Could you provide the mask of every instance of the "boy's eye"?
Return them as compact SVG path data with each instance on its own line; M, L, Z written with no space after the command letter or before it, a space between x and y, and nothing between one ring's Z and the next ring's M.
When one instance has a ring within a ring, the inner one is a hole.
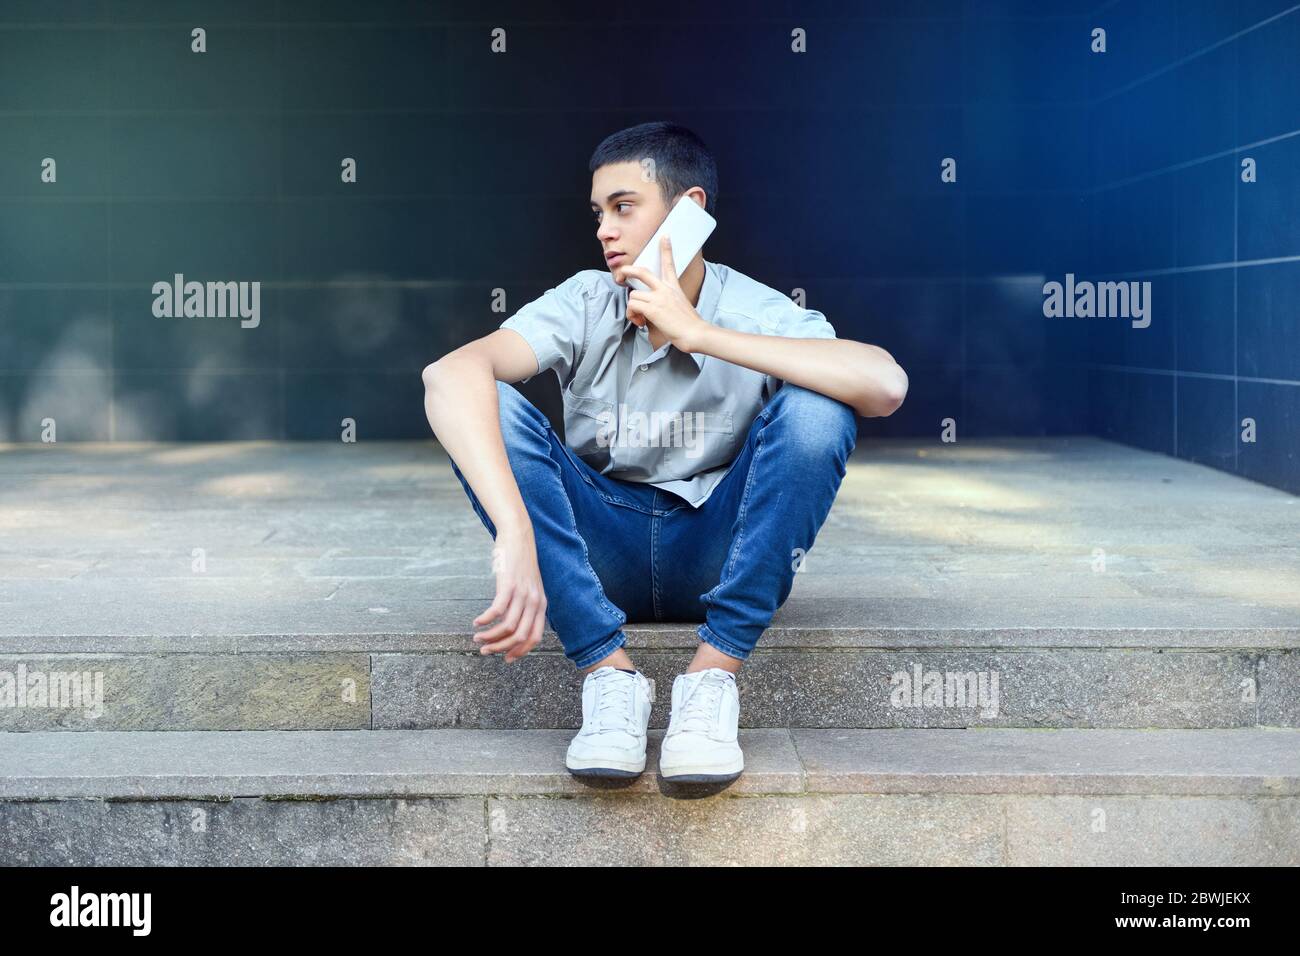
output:
M595 210L593 214L595 220L599 222L601 215L601 211ZM619 208L621 212L621 207L625 205L631 205L631 203L627 202L616 203L616 208Z

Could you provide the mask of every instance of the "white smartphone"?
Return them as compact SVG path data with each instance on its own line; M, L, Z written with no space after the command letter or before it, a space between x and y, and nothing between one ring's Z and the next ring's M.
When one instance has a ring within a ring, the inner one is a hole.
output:
M676 273L680 277L717 225L716 220L694 200L684 195L679 197L666 217L634 262L634 266L644 268L662 278L660 244L665 233L670 237L671 251ZM630 287L643 291L649 291L643 283L634 277L628 277L627 283Z

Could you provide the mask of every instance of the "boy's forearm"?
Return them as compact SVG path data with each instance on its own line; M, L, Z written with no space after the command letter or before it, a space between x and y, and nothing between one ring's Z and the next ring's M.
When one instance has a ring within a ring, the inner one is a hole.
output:
M497 386L491 367L473 356L449 357L436 362L424 374L426 415L435 435L464 476L499 534L531 534L531 523L508 460L500 427Z
M900 406L907 391L907 376L888 353L877 346L846 339L806 339L764 335L709 325L692 350L717 357L827 395L851 406L862 417L886 417Z

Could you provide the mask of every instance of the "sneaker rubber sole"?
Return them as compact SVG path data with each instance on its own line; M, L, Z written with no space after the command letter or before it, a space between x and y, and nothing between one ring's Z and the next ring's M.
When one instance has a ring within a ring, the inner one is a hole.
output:
M566 756L566 768L575 776L603 778L629 778L641 775L645 768L645 758L640 759L639 765L631 761L613 761L607 758L593 757L577 759Z
M743 754L739 754L734 759L705 765L684 765L674 766L670 764L666 766L661 763L660 778L673 782L715 783L731 781L740 776L744 769Z

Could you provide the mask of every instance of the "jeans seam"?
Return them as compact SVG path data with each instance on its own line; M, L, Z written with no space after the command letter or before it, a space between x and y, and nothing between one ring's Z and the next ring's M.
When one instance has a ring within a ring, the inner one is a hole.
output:
M718 584L707 593L710 597L727 582L733 574L735 562L744 539L746 513L753 481L756 474L757 459L764 439L763 429L770 423L770 418L760 412L763 422L758 431L754 449L737 513L737 534ZM735 646L717 636L713 630L707 627L707 609L705 623L701 625L722 644L731 647Z
M733 572L736 559L743 543L748 503L756 470L758 454L761 449L764 437L762 428L760 428L757 437L738 511L737 519L738 529L724 573L726 577L730 577ZM720 580L719 587L725 582Z
M658 544L660 517L652 513L650 520L650 562L652 600L655 618L658 622L662 620L662 611L660 597L660 584L656 560Z
M567 491L563 485L563 477L560 473L560 464L549 455L550 433L555 433L553 428L544 417L538 423L546 426L541 438L547 443L547 451L544 456L555 468L560 484L560 491L566 507L570 528L581 543L583 559L583 563L596 585L600 596L600 604L617 624L620 632L626 619L608 602L603 583L590 563L587 543L577 528L576 515ZM471 494L471 501L475 506L475 510L482 514L481 507L475 496ZM578 469L580 475L600 494L593 484L582 471ZM556 442L567 454L568 450L556 434ZM602 647L619 638L617 634Z
M597 486L584 469L586 465L559 437L557 432L556 441L570 459L579 475L605 503L631 508L646 514L652 514L654 510L644 508L635 502L616 496L610 495ZM547 427L554 431L553 427L548 422Z
M619 620L620 613L611 606L606 598L604 586L594 568L590 563L587 544L578 528L572 502L563 486L563 478L559 475L562 495L564 500L569 522L569 527L582 544L583 563L595 582L601 597L600 604L618 622L620 629L625 621ZM556 462L557 471L559 466Z

